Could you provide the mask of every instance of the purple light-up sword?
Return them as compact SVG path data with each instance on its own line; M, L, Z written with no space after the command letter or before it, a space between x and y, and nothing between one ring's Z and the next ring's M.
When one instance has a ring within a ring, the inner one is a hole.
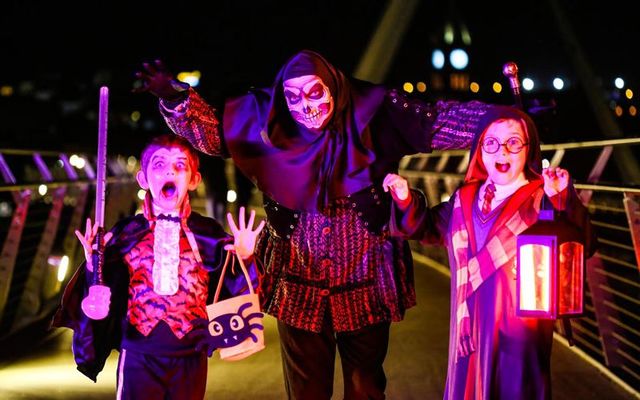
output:
M99 115L99 124L97 158L96 192L95 213L95 223L99 226L94 241L92 254L93 274L92 284L89 288L89 293L83 300L81 306L84 313L91 319L98 320L105 318L109 312L110 298L111 295L110 288L104 284L102 271L104 262L104 223L105 201L106 173L107 133L108 107L108 87L104 86L100 88Z

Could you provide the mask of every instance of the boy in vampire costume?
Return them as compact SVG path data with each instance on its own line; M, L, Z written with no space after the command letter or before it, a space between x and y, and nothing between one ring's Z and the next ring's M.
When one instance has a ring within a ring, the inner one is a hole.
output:
M278 320L286 391L291 399L329 399L332 395L336 346L340 354L344 380L344 397L350 399L384 399L386 380L383 364L387 352L390 322L402 320L406 309L415 305L412 258L406 241L388 236L390 197L380 188L386 173L397 171L402 156L435 149L468 148L480 118L492 106L479 102L461 103L447 100L432 104L406 98L395 90L347 77L319 54L305 49L291 57L280 70L272 87L254 90L216 106L209 105L188 85L176 81L160 61L143 64L143 69L136 74L140 84L134 91L151 93L160 98L160 110L168 125L175 133L188 139L198 150L214 156L231 157L240 170L254 182L263 194L268 226L257 239L256 256L266 269L260 281L260 292L263 309Z
M86 261L80 266L65 290L61 306L54 317L53 326L73 329L73 353L79 371L95 381L113 348L120 352L117 370L117 399L203 399L205 394L207 374L207 354L211 355L214 349L208 348L211 337L207 328L201 326L200 321L208 321L206 307L212 301L227 251L232 251L245 260L256 279L253 252L257 235L263 229L264 221L253 230L255 211L250 212L249 222L245 223L244 209L240 210L238 227L229 213L227 217L233 236L227 233L217 221L192 212L189 203L188 191L194 190L200 182L197 153L185 139L169 134L155 137L142 151L141 168L136 177L141 187L147 191L142 213L120 220L105 236L106 245L103 277L112 294L109 314L103 320L90 320L81 309L81 303L92 280L92 245L97 229L88 219L85 234L75 231L85 250ZM242 273L226 273L222 298L248 293L247 281Z

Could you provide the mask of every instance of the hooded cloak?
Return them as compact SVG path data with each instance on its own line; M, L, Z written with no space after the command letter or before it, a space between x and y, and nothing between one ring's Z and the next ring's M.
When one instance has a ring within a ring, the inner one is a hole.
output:
M385 93L384 87L356 80L351 81L319 54L303 49L283 65L270 89L255 91L252 96L241 96L227 102L225 107L224 130L225 140L236 165L267 195L290 209L307 210L321 209L333 200L359 191L371 185L370 167L375 160L369 123L382 103ZM319 134L296 123L291 116L283 92L283 81L302 75L318 75L330 89L335 105L333 114L327 126Z

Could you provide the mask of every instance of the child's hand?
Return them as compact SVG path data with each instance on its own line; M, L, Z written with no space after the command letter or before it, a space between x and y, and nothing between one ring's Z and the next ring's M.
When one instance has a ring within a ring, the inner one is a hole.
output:
M467 357L476 350L475 347L474 340L471 334L470 319L464 317L460 323L459 344L458 342L457 354L458 358Z
M225 250L234 251L240 258L245 259L249 258L253 254L257 236L263 228L266 222L262 220L255 230L253 230L255 215L255 210L251 210L249 221L245 224L245 208L241 207L239 211L239 228L236 224L231 213L227 213L227 218L230 230L234 237L234 245L225 245Z
M81 243L83 247L86 261L86 268L91 272L93 272L92 257L93 247L93 243L98 230L98 225L97 223L92 226L90 218L87 218L86 225L86 229L84 235L78 230L75 230L75 233ZM106 243L110 240L112 236L112 232L108 232L104 235L103 242Z
M549 198L561 192L568 186L569 180L569 174L567 170L561 168L555 167L552 167L543 169L542 174L544 182L544 189L545 193Z
M394 201L399 204L406 204L409 199L409 190L408 183L406 179L396 174L390 173L384 178L382 186L385 192L390 192L391 195Z

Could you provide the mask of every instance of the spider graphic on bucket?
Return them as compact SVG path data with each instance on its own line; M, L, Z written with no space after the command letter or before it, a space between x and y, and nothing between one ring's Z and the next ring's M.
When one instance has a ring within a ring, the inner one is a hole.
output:
M199 350L207 348L210 357L215 349L232 347L241 343L250 338L256 343L259 338L251 331L254 329L264 330L264 326L259 323L250 323L251 319L264 317L262 312L256 312L245 315L241 314L253 304L250 301L241 305L237 312L218 315L210 321L202 318L193 321L194 326L198 329L200 338L197 348Z

